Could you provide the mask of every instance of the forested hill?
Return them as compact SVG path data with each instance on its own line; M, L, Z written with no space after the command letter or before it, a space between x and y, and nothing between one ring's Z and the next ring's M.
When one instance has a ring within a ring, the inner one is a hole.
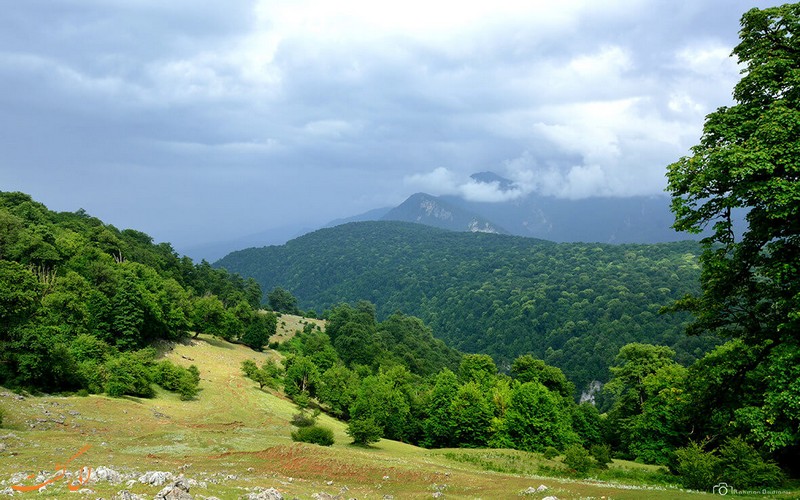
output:
M504 367L520 354L531 353L564 370L579 387L595 379L608 380L608 368L621 346L634 341L669 345L677 351L679 360L688 364L714 344L712 339L685 336L684 327L689 318L681 314L658 314L662 307L698 288L698 244L689 242L650 245L560 244L528 238L490 234L449 232L411 223L381 221L352 223L316 231L279 246L249 249L232 253L214 265L256 279L265 291L281 285L295 294L304 308L321 311L337 303L365 299L374 303L381 319L397 310L418 316L433 328L434 334L462 351L492 354Z
M151 382L155 381L169 390L178 386L159 378L159 374L173 381L190 376L169 365L155 367L155 351L147 346L158 340L178 340L194 331L212 333L260 349L275 330L275 315L258 311L263 296L257 283L212 267L206 261L196 265L187 257L180 258L168 243L155 244L149 235L132 229L120 230L82 211L56 213L22 193L0 192L0 385L50 391L75 390L144 396L152 395ZM195 373L182 395L190 398L198 380Z

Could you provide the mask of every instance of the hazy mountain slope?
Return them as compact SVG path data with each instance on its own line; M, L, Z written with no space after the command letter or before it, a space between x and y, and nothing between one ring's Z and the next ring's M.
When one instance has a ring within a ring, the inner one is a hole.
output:
M476 213L503 227L512 234L540 238L558 242L646 243L656 243L685 240L690 236L675 231L671 228L674 218L669 209L669 199L665 197L591 198L573 200L539 196L531 194L512 201L492 203L468 201L454 196L441 197L448 203Z
M462 351L491 353L503 364L528 351L563 369L580 386L593 378L607 379L607 367L621 345L636 341L660 343L674 347L683 361L691 360L712 344L711 340L686 337L683 333L686 316L658 314L662 307L696 288L699 271L696 256L699 249L694 242L647 245L559 244L528 238L476 233L449 232L414 224L395 222L362 222L317 231L278 246L244 250L230 254L214 265L255 278L266 291L281 285L296 294L303 307L321 311L335 303L365 299L375 303L380 317L398 310L421 317L437 335Z
M381 220L412 222L454 231L484 232L489 233L507 234L506 230L478 215L457 205L440 198L424 193L418 193L411 196L400 205L391 210L383 216Z
M357 222L381 220L385 215L393 209L393 207L383 207L381 208L373 209L363 213L353 216L344 218L336 219L328 223L323 227L331 227L352 222Z

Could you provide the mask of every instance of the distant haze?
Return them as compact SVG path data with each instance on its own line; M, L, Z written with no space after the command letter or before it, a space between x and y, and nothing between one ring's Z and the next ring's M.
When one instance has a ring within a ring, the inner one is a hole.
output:
M689 2L634 0L599 2L593 0L474 2L238 1L154 0L21 2L5 8L0 24L0 191L24 191L56 211L82 209L120 228L136 228L181 250L250 235L289 234L376 208L396 206L414 192L455 196L471 202L503 202L533 193L567 199L662 194L666 167L698 141L704 115L728 103L740 70L729 55L736 44L740 14L753 7L767 7L778 3L734 0L696 0ZM474 181L469 174L490 170L514 181L513 187Z

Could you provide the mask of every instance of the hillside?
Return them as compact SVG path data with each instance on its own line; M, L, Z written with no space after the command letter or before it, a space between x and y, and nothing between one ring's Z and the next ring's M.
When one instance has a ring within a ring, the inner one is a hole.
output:
M162 340L179 340L196 331L211 333L258 348L264 346L275 331L275 315L259 310L262 293L257 283L212 267L207 263L195 264L187 257L180 258L168 242L155 244L149 235L133 229L120 230L82 211L55 213L23 193L0 193L0 375L0 385L50 391L75 390L144 396L151 392L138 369L152 361L151 343ZM185 397L190 397L189 378L197 378L183 372ZM161 384L175 389L175 375L171 382L164 378ZM171 368L163 367L162 376Z
M688 493L666 486L640 486L642 481L661 478L654 467L615 460L606 475L617 478L614 483L541 477L542 470L558 476L563 468L560 457L548 461L539 454L505 450L427 450L385 439L368 448L350 446L344 424L323 415L320 422L334 430L336 443L330 448L291 442L289 420L298 409L279 393L262 391L238 372L241 362L250 358L260 363L277 353L261 353L202 334L199 338L161 346L164 357L179 365L198 364L202 371L199 399L187 403L161 390L155 399L59 396L22 396L0 389L0 407L7 414L0 437L0 492L8 493L12 484L35 484L36 478L24 480L28 474L45 471L39 482L55 475L56 465L85 450L66 467L72 475L81 467L91 467L94 479L84 486L96 496L110 497L123 490L150 498L171 482L160 484L156 471L184 477L196 499L213 496L230 500L267 488L275 488L286 498L310 498L315 494L342 495L348 498L430 498L435 491L443 491L447 498L510 498L529 488L545 485L548 493L535 493L531 498L541 498L550 493L560 498L612 496L619 499L652 498L699 498L699 494ZM36 497L61 498L70 494L63 479L50 485ZM142 483L148 477L154 484Z
M320 230L282 245L234 252L214 265L256 279L265 291L279 285L295 293L304 309L324 310L337 303L367 299L376 305L379 318L398 310L420 317L433 328L434 334L462 351L490 353L505 367L520 354L531 353L562 369L581 388L592 380L608 380L607 368L621 346L631 342L661 343L675 348L680 362L688 364L714 344L712 339L685 336L686 315L658 313L663 307L697 288L700 267L697 262L698 246L692 242L644 245L560 244L527 238L487 234L449 232L415 224L395 222L361 222Z

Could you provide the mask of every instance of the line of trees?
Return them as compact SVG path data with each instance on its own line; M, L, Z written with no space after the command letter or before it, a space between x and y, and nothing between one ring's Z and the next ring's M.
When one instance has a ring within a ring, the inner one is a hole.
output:
M373 305L363 301L355 306L339 305L326 313L332 318L326 332L310 323L289 341L277 347L286 355L282 367L270 360L260 367L250 360L242 364L243 373L264 388L280 389L304 410L314 407L348 422L348 433L355 444L366 445L387 438L431 448L454 447L512 448L551 456L564 455L564 463L582 476L594 467L605 468L612 456L666 467L687 487L705 489L722 480L740 489L780 485L785 475L768 451L723 425L712 434L703 434L698 427L697 409L708 395L703 379L720 350L716 350L687 369L675 361L675 353L670 347L638 343L625 344L612 362L612 378L604 387L610 410L602 414L593 403L576 403L574 385L561 370L528 353L514 360L508 373L501 373L491 357L482 353L440 358L428 337L416 337L418 319L397 314L383 322L376 322ZM415 339L416 353L408 353L397 338ZM428 357L439 362L421 363L416 357ZM402 334L386 336L387 329ZM356 334L358 339L340 340Z

